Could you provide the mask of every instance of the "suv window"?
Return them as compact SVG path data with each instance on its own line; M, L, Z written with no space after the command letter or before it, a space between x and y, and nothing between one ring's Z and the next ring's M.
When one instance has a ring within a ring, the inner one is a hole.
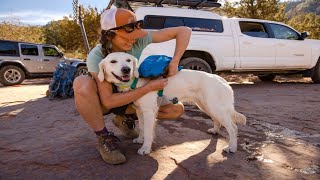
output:
M51 47L43 47L42 50L43 48L43 52L44 56L51 56L55 57L59 56L59 53L55 48Z
M254 37L267 38L269 37L267 32L263 24L264 23L252 22L240 21L239 23L241 31L243 34Z
M32 55L36 56L39 55L37 46L35 45L21 44L21 53L24 55Z
M18 45L17 43L13 42L0 42L0 56L19 56Z
M144 17L144 29L161 29L171 27L183 26L187 26L191 28L194 31L215 32L219 32L219 33L223 32L223 25L222 20L212 19L195 18L183 17L162 16L149 15Z
M272 30L275 37L275 38L280 39L299 40L299 36L297 32L288 27L282 25L276 24L272 24L271 22L270 26Z

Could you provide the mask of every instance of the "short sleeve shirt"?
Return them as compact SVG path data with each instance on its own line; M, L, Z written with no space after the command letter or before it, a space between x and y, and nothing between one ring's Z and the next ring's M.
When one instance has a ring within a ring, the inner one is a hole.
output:
M99 71L99 64L105 57L102 50L102 46L103 45L99 44L91 50L87 58L87 63L88 71L90 72L94 72L98 73ZM139 59L141 55L144 48L151 43L152 43L152 37L151 32L147 32L149 33L147 35L143 37L138 39L133 45L132 50L125 52L132 55Z

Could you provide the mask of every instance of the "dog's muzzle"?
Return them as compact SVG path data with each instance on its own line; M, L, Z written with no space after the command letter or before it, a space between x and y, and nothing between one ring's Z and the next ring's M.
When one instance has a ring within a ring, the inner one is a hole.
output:
M121 68L122 76L119 76L112 72L113 76L117 78L115 79L117 79L122 82L129 82L130 80L130 76L131 68L129 67L123 67Z

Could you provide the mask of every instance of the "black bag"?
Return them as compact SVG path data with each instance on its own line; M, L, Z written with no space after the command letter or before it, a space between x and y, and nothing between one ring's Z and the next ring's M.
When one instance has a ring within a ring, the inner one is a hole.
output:
M73 81L75 78L77 68L62 61L58 64L54 73L53 72L53 77L51 80L48 91L49 95L48 95L50 99L57 98L64 98L73 97L74 93L73 88Z

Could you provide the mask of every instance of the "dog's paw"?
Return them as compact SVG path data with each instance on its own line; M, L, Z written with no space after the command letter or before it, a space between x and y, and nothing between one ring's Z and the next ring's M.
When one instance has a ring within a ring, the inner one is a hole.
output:
M227 146L223 148L223 151L227 153L235 153L237 150L237 146Z
M213 128L209 129L206 131L210 134L214 134L214 135L220 132L218 131L220 130Z
M139 137L134 139L133 138L133 143L140 144L142 144L144 142L144 138L142 137L143 138Z
M142 146L138 151L138 154L143 155L149 154L151 151L151 147Z

